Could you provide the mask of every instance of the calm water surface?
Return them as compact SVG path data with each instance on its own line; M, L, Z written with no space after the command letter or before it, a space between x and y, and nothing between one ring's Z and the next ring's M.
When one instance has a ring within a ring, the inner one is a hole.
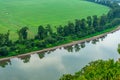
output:
M118 44L120 43L120 30L114 33L110 34L109 33L106 37L93 41L87 42L84 44L80 44L64 48L58 49L54 51L45 52L45 53L36 54L29 56L28 56L21 58L14 58L10 60L6 61L4 61L0 62L0 80L59 80L59 79L63 74L68 73L74 74L74 72L78 71L90 62L93 61L100 59L106 60L111 59L118 60L120 57L120 56L117 51Z

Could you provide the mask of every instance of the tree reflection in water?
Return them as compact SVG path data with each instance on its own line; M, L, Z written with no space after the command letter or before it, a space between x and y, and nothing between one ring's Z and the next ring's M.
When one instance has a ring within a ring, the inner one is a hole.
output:
M85 43L81 43L81 48L85 48Z
M9 58L8 60L0 61L0 67L4 68L8 65L11 65L11 60Z
M41 53L37 53L40 59L43 59L45 57L45 53L47 52L43 52Z
M107 36L108 35L106 35L101 37L100 38L102 42Z
M31 55L25 55L27 56L17 57L20 59L25 63L28 63L30 61Z
M65 47L63 48L69 52L74 52L72 51L78 52L82 49L80 48L85 48L86 47L85 43L90 43L90 42L93 44L97 44L95 43L99 42L99 40L103 41L103 38L104 40L107 35L103 36L98 39L97 39L92 40L92 42L90 40L82 43L80 44L76 44L73 46L74 45ZM8 65L12 65L11 62L10 58L9 60L0 61L0 65L3 69L4 68ZM45 56L45 54L49 54L55 51L57 49L54 49L52 50L40 53L37 53L40 59L43 59ZM26 55L28 56L17 57L20 59L25 63L28 63L30 61L31 55ZM118 51L120 54L120 43L118 47ZM60 49L62 49L61 47Z
M69 52L73 52L73 46L68 46L63 48Z
M94 39L93 41L92 39L92 44L97 44L95 43L99 42L99 39Z
M78 52L82 49L80 48L85 48L85 43L80 43L82 44L76 44L73 46L68 46L63 48L69 52L73 52L75 49L75 52Z
M57 49L52 49L54 50L50 50L46 53L49 54L55 51Z
M79 52L81 48L80 48L79 44L77 44L73 47L75 48L75 52Z

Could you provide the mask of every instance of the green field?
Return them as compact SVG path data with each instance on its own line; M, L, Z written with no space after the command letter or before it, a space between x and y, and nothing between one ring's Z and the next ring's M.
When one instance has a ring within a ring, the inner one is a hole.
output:
M9 29L11 32L11 37L12 39L16 39L17 37L16 33L18 29L19 29L24 26L28 26L29 28L29 36L32 37L37 31L37 27L40 25L45 25L49 24L53 26L53 29L55 29L55 26L62 25L68 24L66 23L69 21L74 21L75 19L79 19L87 17L87 16L98 15L106 14L109 10L109 8L104 6L89 2L80 0L0 0L0 33L6 33Z

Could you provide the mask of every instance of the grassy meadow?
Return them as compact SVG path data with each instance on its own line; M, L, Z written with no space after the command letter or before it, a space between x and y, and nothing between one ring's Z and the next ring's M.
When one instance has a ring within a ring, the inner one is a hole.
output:
M76 19L86 18L88 16L96 15L101 16L99 15L106 14L109 10L109 8L105 6L100 5L93 3L82 0L0 0L0 33L6 33L9 29L11 33L10 38L15 40L17 37L17 30L24 26L28 26L29 28L29 37L33 37L36 33L37 31L37 27L40 25L44 25L50 24L52 26L53 30L55 30L55 26L61 25L65 25L69 21L73 22Z

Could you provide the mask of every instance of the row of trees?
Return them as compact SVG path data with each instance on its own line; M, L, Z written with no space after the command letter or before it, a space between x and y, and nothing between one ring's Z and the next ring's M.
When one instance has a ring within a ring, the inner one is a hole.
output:
M80 44L82 45L77 44L73 46L75 47L71 46L68 46L63 48L69 52L75 52L73 51L78 52L81 50L81 49L86 47L85 43ZM19 60L20 58L23 62L24 63L28 63L30 61L31 55L26 55L28 56L19 57ZM10 64L11 66L12 64L10 60L5 60L7 61L2 61L0 62L0 66L4 68L5 67ZM39 53L37 54L41 60L42 59L45 57L45 53L47 52L42 52L44 53ZM97 44L95 43L99 42L99 39L103 40L105 37L105 36L98 39L92 41L92 44ZM49 54L55 50L53 50L48 52L46 53ZM89 43L91 41L86 42Z
M102 15L99 19L95 14L94 16L90 17L92 16L88 16L87 19L83 19L79 20L77 19L76 18L75 23L73 23L69 22L68 25L62 26L57 27L57 34L61 36L62 36L76 35L78 37L80 37L80 38L85 36L89 34L92 34L98 31L104 30L106 27L104 27L108 20L106 15Z
M89 16L85 19L76 19L74 23L72 22L68 22L68 24L64 26L61 25L56 28L56 31L53 31L50 25L48 25L45 27L41 25L38 28L38 29L37 33L33 39L28 39L28 27L24 27L17 31L19 38L16 42L15 40L14 42L9 39L10 31L9 31L5 34L0 34L0 57L5 56L11 56L28 52L35 50L39 50L45 48L51 47L54 46L67 42L69 42L69 40L79 39L89 35L94 34L94 33L103 31L103 30L111 28L116 26L119 25L120 21L120 7L118 6L116 7L111 9L107 15L103 15L99 17L97 15L91 16Z
M115 8L119 6L118 3L118 1L116 0L86 0L88 1L96 3L107 6L111 8Z

